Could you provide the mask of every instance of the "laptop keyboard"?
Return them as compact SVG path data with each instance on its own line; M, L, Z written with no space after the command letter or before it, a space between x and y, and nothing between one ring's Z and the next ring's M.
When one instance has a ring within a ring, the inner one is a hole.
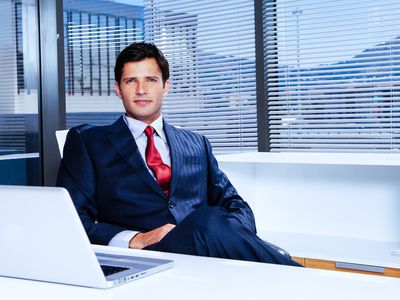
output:
M128 270L128 268L112 266L109 266L101 265L101 268L105 276L111 275L125 270Z

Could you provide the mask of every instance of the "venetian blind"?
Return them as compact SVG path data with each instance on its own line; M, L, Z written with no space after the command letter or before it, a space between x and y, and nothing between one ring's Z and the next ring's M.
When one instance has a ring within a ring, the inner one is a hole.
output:
M196 1L144 0L145 36L146 41L153 42L162 50L170 64L171 78L171 86L169 94L164 101L163 112L164 117L172 124L206 135L212 144L216 153L242 152L257 149L257 128L256 105L254 18L254 1Z
M131 43L143 40L143 6L141 1L70 0L63 0L64 26L64 52L67 124L68 128L85 123L96 125L108 125L115 121L123 113L123 107L120 100L116 96L114 89L114 65L119 52Z
M0 160L12 158L25 158L30 156L37 157L38 147L38 72L37 49L38 45L37 34L37 8L34 1L0 1ZM2 177L4 183L10 182L9 178L20 178L12 171L8 178ZM22 175L27 172L17 169Z
M400 2L396 0L278 0L264 2L264 52L270 140L271 151L307 151L362 152L399 151L400 119Z

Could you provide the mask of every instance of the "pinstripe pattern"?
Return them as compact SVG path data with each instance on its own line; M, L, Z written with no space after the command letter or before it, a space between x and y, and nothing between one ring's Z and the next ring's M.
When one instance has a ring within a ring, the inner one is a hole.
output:
M241 221L245 227L255 232L254 218L250 208L240 197L225 175L219 169L208 140L204 137L195 133L176 128L164 122L164 127L171 153L171 163L172 173L169 196L165 196L162 190L148 171L129 129L121 117L111 126L85 127L79 126L70 130L65 145L63 158L60 166L57 184L68 189L92 243L107 244L113 236L123 230L147 231L168 223L180 223L185 217L196 209L208 205L218 205L223 207Z

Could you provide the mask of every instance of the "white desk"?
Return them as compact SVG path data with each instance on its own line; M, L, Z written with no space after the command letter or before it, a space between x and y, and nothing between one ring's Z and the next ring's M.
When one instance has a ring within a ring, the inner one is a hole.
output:
M397 299L400 294L400 279L348 273L291 267L256 263L181 255L106 247L107 251L111 252L137 254L153 257L158 257L176 260L174 268L109 290L103 290L32 281L0 277L0 298L10 300L17 299L86 300L116 299L120 300L137 299L177 300L184 299L196 300L213 299L245 300L256 299L290 299L303 300L322 299L326 300L361 299L365 300L374 299Z

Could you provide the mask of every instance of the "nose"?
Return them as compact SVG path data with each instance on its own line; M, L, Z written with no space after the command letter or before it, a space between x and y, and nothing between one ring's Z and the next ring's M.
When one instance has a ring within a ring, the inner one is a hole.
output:
M140 81L138 81L136 85L136 93L137 95L141 95L145 94L145 89L144 82Z

